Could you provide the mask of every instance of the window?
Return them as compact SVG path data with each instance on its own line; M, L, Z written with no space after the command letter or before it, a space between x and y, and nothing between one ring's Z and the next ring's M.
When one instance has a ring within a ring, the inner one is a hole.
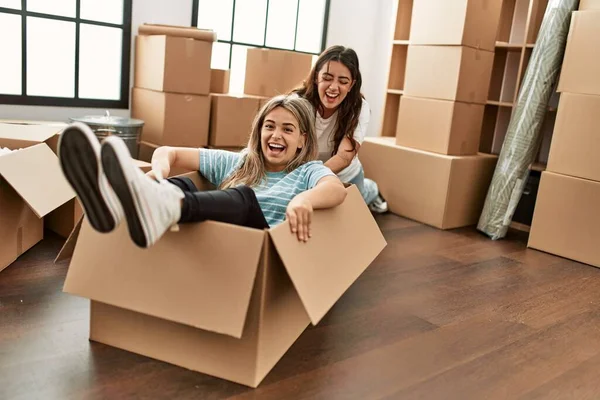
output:
M0 35L2 42L3 61L0 65L0 104L45 105L79 107L128 108L131 35L131 14L132 0L0 0Z
M290 50L317 55L324 50L325 45L329 7L329 0L193 0L192 26L205 29L211 29L216 32L218 41L213 45L212 68L221 69L231 69L230 82L230 92L242 94L244 85L246 50L253 47Z

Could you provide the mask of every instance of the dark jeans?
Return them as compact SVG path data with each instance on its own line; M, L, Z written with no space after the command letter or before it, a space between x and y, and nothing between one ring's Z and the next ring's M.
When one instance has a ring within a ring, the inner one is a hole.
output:
M180 223L193 222L199 222L207 220L229 223L246 227L260 229L269 228L253 190L245 185L223 190L199 191L191 179L184 177L174 177L167 180L181 189L184 193L184 197Z

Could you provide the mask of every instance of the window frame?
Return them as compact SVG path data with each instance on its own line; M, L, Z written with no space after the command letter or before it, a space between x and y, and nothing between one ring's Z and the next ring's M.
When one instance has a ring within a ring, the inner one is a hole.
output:
M7 105L22 105L99 108L129 109L129 102L130 71L131 51L132 9L132 0L123 0L123 24L118 24L89 20L80 18L81 0L76 0L76 17L70 17L27 11L27 0L21 0L21 10L0 7L0 13L4 13L21 16L21 58L21 87L22 95L16 95L0 93L0 104ZM75 82L75 97L71 98L31 95L27 95L27 17L34 17L75 23L75 72L74 76ZM79 98L79 61L80 25L84 24L123 29L121 76L120 100L90 99Z
M229 44L229 53L228 68L231 69L233 46L236 45L245 46L255 48L263 48L267 49L291 51L299 53L314 55L318 55L325 50L327 35L330 6L330 0L325 0L325 4L323 18L323 24L321 46L319 52L311 52L295 50L298 30L298 18L300 3L303 0L298 0L297 6L294 35L294 49L266 46L267 26L269 11L270 0L266 0L267 2L266 12L264 24L265 28L262 45L240 42L234 40L235 16L235 12L236 0L232 1L231 31L230 40L217 40L218 43L222 43ZM197 27L198 23L199 0L193 0L192 9L192 16L191 27Z

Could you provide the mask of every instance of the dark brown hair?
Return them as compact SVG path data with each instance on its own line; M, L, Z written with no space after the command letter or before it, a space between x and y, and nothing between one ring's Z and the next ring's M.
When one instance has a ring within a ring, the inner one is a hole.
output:
M340 144L344 137L349 138L352 144L352 151L356 151L356 142L353 136L357 126L362 106L362 101L363 97L361 93L362 78L360 73L358 56L353 49L338 45L334 45L325 50L320 56L301 87L293 90L293 92L309 100L317 112L323 112L324 108L320 99L317 87L318 73L328 62L333 61L339 62L349 69L351 77L354 82L353 86L337 109L338 113L334 134L334 146L331 156L335 155Z

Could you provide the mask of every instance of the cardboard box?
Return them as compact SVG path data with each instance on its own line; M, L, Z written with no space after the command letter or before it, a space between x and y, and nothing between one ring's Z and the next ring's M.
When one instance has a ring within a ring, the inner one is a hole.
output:
M580 0L579 7L579 11L592 10L600 10L600 0Z
M488 95L494 56L493 52L478 50L463 46L420 46L408 45L404 94L409 96L458 101L471 103L486 104Z
M0 120L0 138L7 139L25 140L37 143L44 143L49 146L54 153L57 154L58 144L58 139L62 131L67 125L66 123L54 122L47 123L42 121L20 120Z
M372 179L378 184L380 192L387 202L391 212L441 229L449 229L473 225L478 222L497 161L497 156L482 154L475 156L451 156L427 152L396 145L394 137L384 137L374 138L370 137L365 139L359 151L359 157L364 168L366 177Z
M213 43L189 38L160 35L136 35L134 86L159 91L189 94L208 95L210 90L211 72L210 68Z
M592 11L577 11L572 13L571 23L566 45L558 87L558 92L565 92L587 94L600 95L600 54L600 10Z
M212 146L227 147L242 147L246 146L251 130L252 123L265 99L264 97L245 95L240 96L224 94L211 94L211 113L209 143Z
M396 144L407 147L449 155L474 155L478 153L485 106L476 104L401 96L396 135Z
M460 0L456 1L440 0L420 0L413 3L410 27L410 43L418 45L462 45L494 52L502 5L502 1Z
M284 94L301 85L310 72L312 64L312 55L282 50L278 50L259 48L252 48L247 50L246 69L245 76L244 93L259 96L273 97L280 94Z
M301 243L291 234L287 221L269 230L259 230L211 221L192 224L180 224L180 232L169 232L155 245L148 249L140 249L131 242L124 224L111 234L97 234L84 220L69 269L64 288L65 292L91 299L90 339L196 371L253 387L257 386L310 323L317 324L347 289L369 265L387 244L356 187L351 186L344 204L332 209L315 211L312 222L313 235L309 243ZM193 174L198 186L207 188L198 181L199 174ZM352 248L352 252L339 252L339 248Z
M600 248L597 241L600 236L600 213L598 213L598 204L600 204L600 183L593 181L553 173L545 171L542 175L532 224L528 243L529 247L588 264L600 267Z
M74 198L75 194L62 174L57 157L45 143L25 137L18 139L11 137L13 131L3 126L0 129L0 147L7 147L16 151L0 156L0 238L0 271L7 267L22 254L32 247L42 239L44 226L43 217L63 204Z
M188 147L205 147L208 143L208 135L210 116L210 96L202 96L160 92L138 88L134 88L132 102L132 118L144 119L145 123L140 140L161 145Z
M600 181L600 138L598 129L600 125L600 96L595 96L563 93L561 97L554 128L548 161L547 171L577 177Z
M214 93L225 94L229 92L230 74L230 70L211 69L210 94Z
M140 160L145 162L149 165L149 169L147 167L141 169L145 172L152 168L151 167L152 156L155 150L160 146L152 143L146 142L139 142L139 150L138 157ZM190 172L186 170L178 168L172 168L170 172L169 177L184 174Z

